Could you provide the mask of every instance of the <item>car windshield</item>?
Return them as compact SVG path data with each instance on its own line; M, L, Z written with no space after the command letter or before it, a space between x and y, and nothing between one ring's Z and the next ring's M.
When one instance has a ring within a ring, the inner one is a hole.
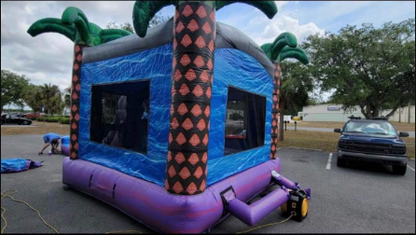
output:
M346 133L359 133L363 134L384 135L388 135L393 136L397 135L397 131L395 129L390 123L386 122L350 122L345 126L344 131Z

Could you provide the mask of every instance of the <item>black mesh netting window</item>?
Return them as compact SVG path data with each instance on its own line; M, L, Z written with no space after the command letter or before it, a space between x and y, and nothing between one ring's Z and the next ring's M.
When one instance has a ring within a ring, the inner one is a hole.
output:
M138 82L129 82L117 84L99 85L92 87L91 123L90 137L92 141L119 148L127 149L142 153L147 153L148 133L149 102L150 90L150 81L142 81Z
M266 98L258 95L239 90L235 88L229 87L228 92L227 110L226 114L225 143L225 150L224 155L232 154L259 147L264 145L265 127L266 103Z

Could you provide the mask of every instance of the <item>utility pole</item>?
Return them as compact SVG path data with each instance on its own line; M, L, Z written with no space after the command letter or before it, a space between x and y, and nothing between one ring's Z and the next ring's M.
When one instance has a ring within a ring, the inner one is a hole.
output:
M408 109L408 122L410 125L411 121L411 103L409 100Z
M402 109L400 106L399 111L399 123L402 123Z

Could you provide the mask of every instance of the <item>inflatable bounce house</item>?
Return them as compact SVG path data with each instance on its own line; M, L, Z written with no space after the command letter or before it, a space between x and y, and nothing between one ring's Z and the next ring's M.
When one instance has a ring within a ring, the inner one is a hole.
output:
M70 136L63 136L61 140L61 153L64 155L69 156L70 154Z
M299 221L306 217L310 189L302 190L299 185L280 175L281 165L277 156L278 84L279 70L257 44L237 29L215 21L216 10L234 2L228 1L136 1L133 12L134 27L137 35L130 35L125 31L108 29L104 30L89 22L87 18L79 9L71 7L66 10L60 19L43 19L33 24L28 32L33 36L47 32L57 32L63 34L75 42L75 51L72 82L72 96L70 146L70 156L63 161L63 184L97 198L117 208L155 231L166 233L199 233L207 231L231 214L251 227L271 212L281 207L295 219ZM174 18L147 31L151 19L160 9L169 4L174 4L176 8ZM274 1L241 1L258 8L271 19L277 12ZM274 185L278 185L272 191L252 204L246 203ZM285 36L272 46L282 49L290 43Z

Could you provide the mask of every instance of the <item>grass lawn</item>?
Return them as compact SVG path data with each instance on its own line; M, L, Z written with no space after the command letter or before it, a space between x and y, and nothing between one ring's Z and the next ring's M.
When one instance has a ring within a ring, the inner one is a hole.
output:
M338 133L313 132L309 131L285 131L285 141L279 143L279 147L293 147L324 150L323 151L333 152L337 150L337 145L339 137ZM53 132L63 136L69 134L70 127L68 125L56 123L39 122L33 121L33 127L25 127L21 126L17 127L13 127L5 125L1 127L1 136L27 134L25 135L36 134L42 135L51 132ZM308 127L339 128L337 123L302 122L302 126ZM410 158L415 158L415 138L405 138L408 148ZM396 128L403 127L405 131L410 126L403 123ZM414 131L414 124L413 129Z
M285 131L285 141L278 143L279 147L287 148L288 147L293 147L313 149L317 149L329 152L335 152L337 149L337 145L340 134L336 133L315 132L305 131ZM415 158L415 138L404 138L407 144L409 156L409 158Z
M1 136L12 135L18 135L22 134L29 135L33 135L38 134L43 135L51 132L56 133L63 136L64 135L69 135L70 129L69 125L65 124L41 122L34 121L31 127L20 126L14 127L15 126L2 125L1 130Z
M298 126L303 127L323 128L333 128L333 129L337 128L341 128L343 127L345 123L343 122L298 122ZM415 124L403 123L395 122L391 122L395 127L398 131L405 132L415 132ZM292 126L295 124L289 124Z

